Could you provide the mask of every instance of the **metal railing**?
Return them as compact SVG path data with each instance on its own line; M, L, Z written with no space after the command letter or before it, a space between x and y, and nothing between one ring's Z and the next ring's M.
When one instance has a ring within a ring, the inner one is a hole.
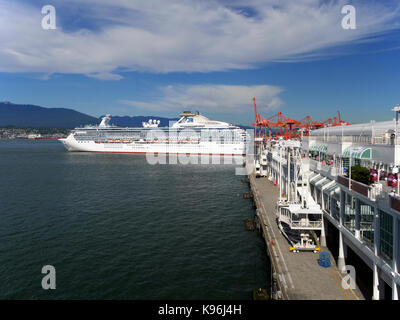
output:
M391 145L400 144L400 136L397 139L380 135L376 136L365 136L361 135L349 136L342 136L311 136L308 141L325 142L339 143L343 143L350 142L348 143L369 144L386 145L390 146Z
M321 162L311 159L309 159L310 169L311 170L316 171L320 171L324 173L328 174L332 176L336 176L340 173L340 169L338 166L334 165L330 165L324 164Z
M293 221L292 219L291 223L291 227L294 228L308 228L317 229L322 228L322 221L304 221L298 220L300 221Z

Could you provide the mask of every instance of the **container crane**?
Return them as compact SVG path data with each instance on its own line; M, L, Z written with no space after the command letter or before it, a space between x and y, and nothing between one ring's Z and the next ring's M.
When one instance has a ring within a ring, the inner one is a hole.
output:
M341 116L339 110L337 117L330 118L322 122L313 121L309 115L299 121L286 117L280 112L268 118L262 117L257 111L256 100L253 96L253 102L255 117L255 136L257 142L265 141L269 138L271 141L273 133L275 138L283 138L286 140L300 137L300 130L302 130L304 136L308 136L311 130L314 130L326 127L345 125L349 125L349 123L341 119ZM267 132L269 137L267 139Z

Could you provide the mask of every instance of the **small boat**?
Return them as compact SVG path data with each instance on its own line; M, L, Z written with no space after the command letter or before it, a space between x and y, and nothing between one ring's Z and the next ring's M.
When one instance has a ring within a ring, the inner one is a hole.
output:
M270 300L267 290L267 289L258 288L253 290L253 300Z

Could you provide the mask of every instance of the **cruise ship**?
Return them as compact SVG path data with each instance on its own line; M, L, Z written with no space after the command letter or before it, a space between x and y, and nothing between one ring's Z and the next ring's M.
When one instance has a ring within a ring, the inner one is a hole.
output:
M160 121L151 119L147 122L142 123L143 127L121 127L110 125L111 115L106 115L98 126L89 125L79 128L75 128L66 139L59 139L69 151L116 153L137 153L176 154L207 155L240 156L246 154L246 142L248 138L245 130L226 122L211 120L197 112L184 111L180 116L179 120L168 127L159 127Z

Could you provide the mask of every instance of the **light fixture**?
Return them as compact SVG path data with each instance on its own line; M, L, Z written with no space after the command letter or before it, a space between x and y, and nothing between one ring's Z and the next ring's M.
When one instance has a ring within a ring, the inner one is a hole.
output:
M392 110L392 111L399 112L400 110L400 104L396 105Z

